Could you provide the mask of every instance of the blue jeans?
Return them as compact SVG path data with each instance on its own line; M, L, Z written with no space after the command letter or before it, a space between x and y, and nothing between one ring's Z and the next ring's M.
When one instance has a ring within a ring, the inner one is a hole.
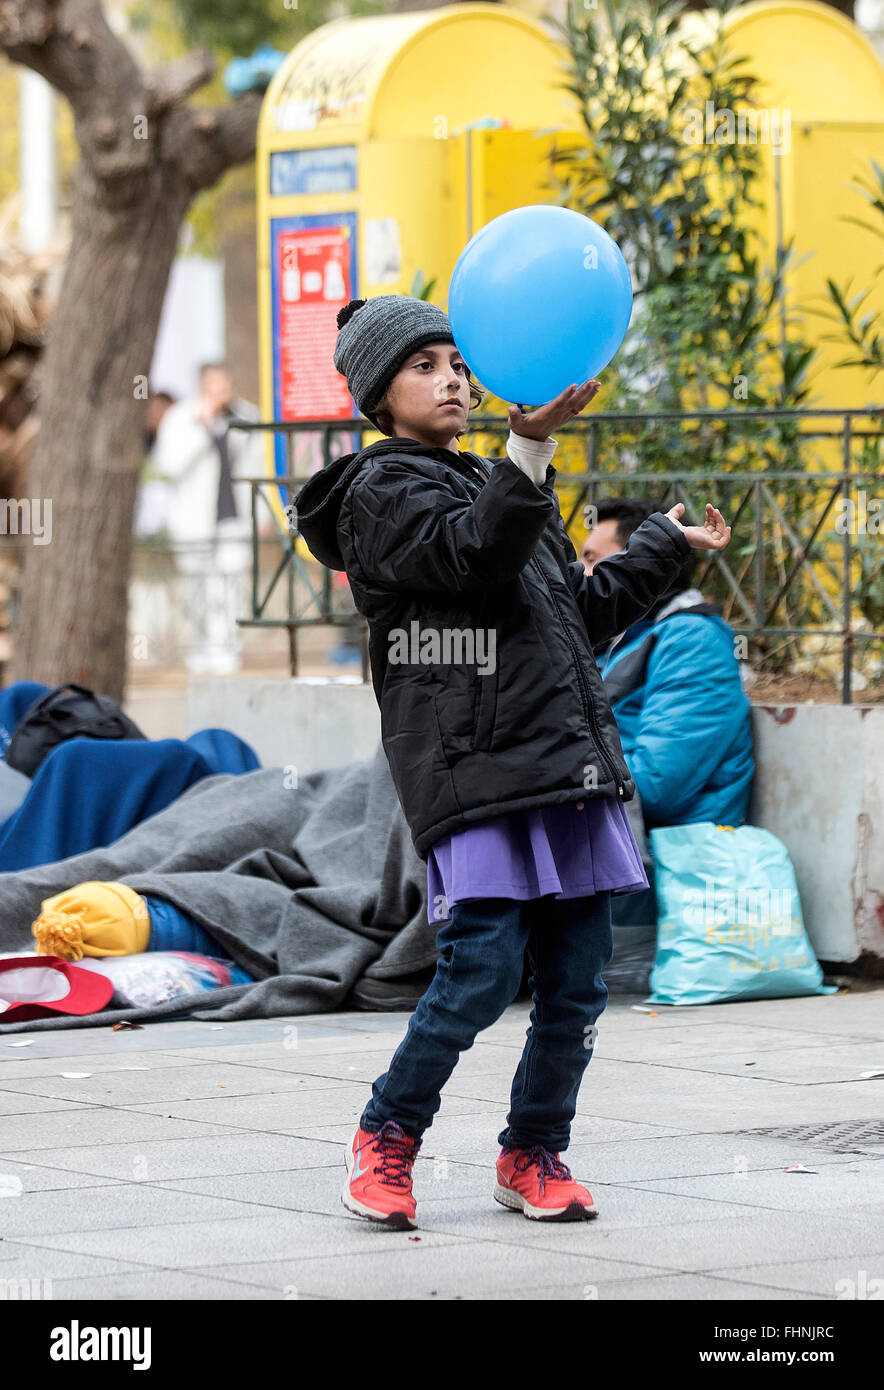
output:
M461 1052L471 1047L478 1032L491 1026L515 998L522 980L524 953L528 953L533 1004L525 1047L513 1081L507 1126L497 1137L502 1147L525 1148L538 1144L557 1154L567 1148L581 1080L592 1054L596 1023L609 998L601 973L613 955L610 893L602 892L590 897L559 899L551 896L521 901L501 897L456 903L437 934L438 959L435 976L411 1017L407 1032L388 1068L373 1084L372 1097L359 1120L362 1128L372 1131L393 1120L412 1138L421 1138L441 1105L440 1091L453 1071Z

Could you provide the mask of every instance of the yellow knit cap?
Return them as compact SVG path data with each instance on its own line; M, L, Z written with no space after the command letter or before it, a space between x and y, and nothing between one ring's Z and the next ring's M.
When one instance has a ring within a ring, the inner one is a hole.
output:
M36 955L54 955L76 962L84 957L122 956L141 953L147 950L150 937L150 918L147 904L143 897L127 886L116 882L87 881L43 901L41 914L32 925L32 932L37 941Z

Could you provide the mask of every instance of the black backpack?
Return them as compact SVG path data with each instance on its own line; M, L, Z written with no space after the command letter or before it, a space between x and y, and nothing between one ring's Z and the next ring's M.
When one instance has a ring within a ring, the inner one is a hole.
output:
M145 735L112 699L70 682L54 688L41 697L29 708L16 726L5 755L5 763L31 778L48 754L61 742L76 737L86 737L98 739L146 739Z

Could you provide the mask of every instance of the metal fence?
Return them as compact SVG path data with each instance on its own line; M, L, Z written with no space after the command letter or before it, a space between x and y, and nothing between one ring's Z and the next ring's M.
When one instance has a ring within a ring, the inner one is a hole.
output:
M244 556L221 554L217 542L173 542L165 538L137 537L134 542L128 589L128 658L131 668L147 678L183 669L210 674L215 668L209 659L225 658L230 671L239 668L243 637L238 619L249 609L253 543L247 537L241 544ZM7 680L9 663L21 622L21 588L25 548L33 543L27 534L0 534L0 678ZM262 535L259 549L260 573L265 577L278 562L278 541ZM272 611L282 619L287 613L281 601Z
M571 529L578 515L591 522L591 508L601 495L651 497L663 510L683 501L686 519L701 520L706 500L721 508L734 533L725 552L699 552L694 583L720 606L757 666L786 671L797 662L825 665L829 645L836 647L842 702L852 702L858 652L876 682L884 671L884 408L861 409L742 409L644 413L593 412L557 429L556 480L562 515L579 555L582 541ZM286 628L291 674L298 674L298 631L314 626L346 627L359 632L363 681L370 680L366 622L333 585L331 572L299 554L293 535L278 521L279 562L263 578L258 561L258 503L293 497L315 470L358 448L371 422L363 421L231 422L231 428L273 432L285 440L287 466L284 476L251 479L253 517L251 611L241 626ZM458 446L486 457L503 456L509 420L475 413ZM285 613L269 616L270 604L285 584ZM881 646L881 659L869 654Z

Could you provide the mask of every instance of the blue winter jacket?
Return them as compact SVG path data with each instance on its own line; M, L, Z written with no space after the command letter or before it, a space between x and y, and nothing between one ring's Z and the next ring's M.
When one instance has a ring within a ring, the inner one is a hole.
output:
M650 617L633 624L598 660L621 737L625 757L638 790L647 828L707 821L739 827L747 818L754 767L749 700L743 689L732 629L706 604L698 590L686 590Z

